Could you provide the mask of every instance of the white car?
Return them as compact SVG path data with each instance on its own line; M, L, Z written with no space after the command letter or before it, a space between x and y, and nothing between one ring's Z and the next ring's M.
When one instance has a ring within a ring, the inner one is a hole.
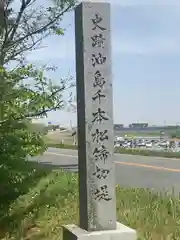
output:
M148 148L152 148L152 142L148 142L150 143L146 143L145 146Z

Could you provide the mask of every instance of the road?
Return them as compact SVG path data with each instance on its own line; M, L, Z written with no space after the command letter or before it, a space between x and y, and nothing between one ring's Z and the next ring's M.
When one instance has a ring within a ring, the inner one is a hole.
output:
M180 192L180 159L172 159L156 157L137 156L129 155L115 154L114 161L115 159L115 173L116 183L122 186L127 187L150 188L156 190L163 190L171 192L174 187L175 194ZM69 150L53 148L49 148L47 152L45 152L43 156L37 158L37 161L44 163L53 165L54 168L63 168L72 171L77 171L78 162L76 150Z

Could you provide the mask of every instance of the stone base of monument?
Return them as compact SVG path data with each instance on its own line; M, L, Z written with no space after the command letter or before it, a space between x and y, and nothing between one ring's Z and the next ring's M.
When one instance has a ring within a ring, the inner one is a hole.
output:
M128 227L118 222L117 223L117 229L115 230L109 230L89 232L85 230L84 230L77 226L73 224L71 225L64 225L63 228L63 240L135 240L137 239L137 235L135 230Z

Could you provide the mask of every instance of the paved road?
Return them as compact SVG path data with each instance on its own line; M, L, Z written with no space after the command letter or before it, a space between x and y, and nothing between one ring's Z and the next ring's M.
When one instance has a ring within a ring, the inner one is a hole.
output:
M134 187L145 188L151 188L155 190L165 190L171 192L174 187L176 193L180 193L180 159L172 159L156 157L135 156L131 155L127 155L115 154L116 174L116 182L122 186ZM77 166L78 162L76 150L67 150L63 149L49 148L47 152L36 160L43 163L50 164L57 168L62 167L69 170L73 171L77 171Z

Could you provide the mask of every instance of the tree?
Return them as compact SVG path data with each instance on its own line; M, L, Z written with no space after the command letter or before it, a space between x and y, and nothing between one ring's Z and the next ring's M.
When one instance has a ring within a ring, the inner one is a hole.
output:
M62 0L55 4L49 1L47 6L35 6L39 2L36 0L19 0L19 9L13 10L12 5L14 1L12 0L6 0L6 4L4 4L4 9L0 8L3 12L4 20L1 19L0 24L1 28L0 41L0 76L1 80L0 93L7 93L5 94L1 94L0 98L0 119L2 122L6 121L7 115L5 112L5 107L12 110L12 104L17 110L17 106L19 108L18 113L14 110L10 115L13 115L15 119L20 119L46 115L49 111L58 109L63 107L62 96L62 92L67 86L67 80L65 81L61 79L60 86L54 86L53 81L48 79L44 76L44 72L48 70L54 70L56 69L45 67L43 66L40 70L36 69L32 64L27 65L26 58L28 52L36 50L40 45L43 39L52 34L56 34L63 35L64 31L59 27L62 16L73 8L75 4L74 0ZM8 72L7 65L13 61L16 63L16 67ZM31 78L31 85L24 80ZM14 100L14 105L12 102L12 96ZM11 104L8 102L11 98ZM72 86L71 83L68 87ZM6 99L7 95L9 100Z
M26 57L29 51L33 51L40 47L42 40L52 34L56 34L63 35L64 31L59 26L65 12L71 11L75 4L74 0L64 0L58 1L58 4L54 5L54 2L48 2L47 6L41 6L37 7L38 0L19 0L19 8L14 10L13 11L12 5L14 2L14 0L6 0L4 6L3 10L1 6L1 16L5 16L0 22L1 29L0 40L0 66L4 67L13 61L13 63L19 64L19 68L23 68L26 63ZM6 88L5 78L3 70L0 74L1 81L0 92L5 92ZM0 110L1 108L1 114L0 118L2 121L3 115L3 100L1 94L0 98L1 102ZM37 116L41 113L37 112ZM17 0L16 3L17 6Z
M23 62L25 57L25 54L29 51L35 50L40 44L43 39L48 36L55 33L63 36L64 30L59 27L61 21L64 14L69 11L73 8L75 4L74 0L64 0L58 1L58 5L51 2L46 2L47 6L41 6L37 7L39 0L19 0L20 5L18 9L13 10L12 5L15 0L6 0L6 4L4 7L4 20L1 24L0 53L0 65L4 65L6 63L13 60ZM17 6L17 0L16 3Z
M51 2L46 2L47 6L38 6L39 0L19 0L19 8L17 9L18 1L16 0L16 8L13 7L14 0L6 0L6 4L0 8L0 17L3 13L4 18L0 18L0 167L0 193L2 189L8 189L7 187L3 187L3 183L10 183L9 186L16 186L17 182L23 179L17 180L19 166L29 155L32 156L43 152L46 148L43 141L43 137L40 133L32 132L31 123L31 119L35 117L45 117L49 111L60 109L64 107L63 95L63 91L68 88L73 86L72 79L60 79L59 84L55 85L52 80L45 76L48 71L55 71L56 67L43 66L39 68L32 64L28 63L26 58L28 53L36 50L40 45L43 39L53 34L63 35L64 31L60 26L60 23L64 14L72 9L75 5L74 0L62 0L58 2L58 5Z

